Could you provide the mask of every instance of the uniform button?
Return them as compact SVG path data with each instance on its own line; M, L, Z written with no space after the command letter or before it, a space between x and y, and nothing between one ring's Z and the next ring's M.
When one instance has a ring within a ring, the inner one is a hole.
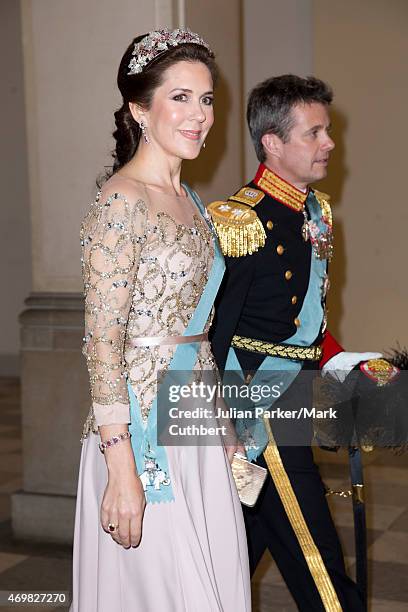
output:
M290 280L292 278L293 274L290 270L287 270L285 273L285 278L286 280Z
M294 321L294 325L295 323L296 327L300 327L301 326L301 322L299 318L295 318Z
M295 294L293 297L292 295L291 302L294 306L297 302L297 297Z
M268 230L272 230L273 226L273 222L270 220L268 220L266 224L266 226Z
M282 246L281 244L277 246L276 250L278 254L278 255L282 255L283 254L285 249L284 250L283 244Z

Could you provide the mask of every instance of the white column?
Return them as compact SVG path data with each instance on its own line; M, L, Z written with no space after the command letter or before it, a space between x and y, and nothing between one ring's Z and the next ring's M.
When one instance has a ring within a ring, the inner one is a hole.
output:
M22 317L22 413L23 435L23 490L12 497L12 517L14 534L18 537L69 542L72 537L81 430L90 404L89 386L85 363L80 351L83 332L83 309L79 235L80 222L95 195L97 177L112 160L110 152L114 145L111 135L114 128L113 111L122 104L115 82L120 59L133 38L159 26L173 25L175 4L170 0L118 0L43 0L36 2L22 0L23 37L31 219L32 227L33 293L26 302L27 308Z

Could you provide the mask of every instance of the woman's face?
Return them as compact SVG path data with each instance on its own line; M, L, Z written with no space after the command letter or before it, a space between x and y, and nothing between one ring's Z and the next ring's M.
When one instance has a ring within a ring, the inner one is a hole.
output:
M183 159L193 159L197 157L214 120L213 105L213 84L210 71L202 62L179 61L166 70L163 76L163 82L155 91L150 109L144 113L144 120L150 142L148 146L161 148L167 155Z

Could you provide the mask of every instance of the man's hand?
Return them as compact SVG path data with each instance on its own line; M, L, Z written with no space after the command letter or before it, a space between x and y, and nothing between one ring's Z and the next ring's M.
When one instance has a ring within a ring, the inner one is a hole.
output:
M322 369L322 376L329 374L341 382L343 382L349 373L355 366L361 362L382 357L382 353L371 352L359 353L342 351L334 356L326 362Z

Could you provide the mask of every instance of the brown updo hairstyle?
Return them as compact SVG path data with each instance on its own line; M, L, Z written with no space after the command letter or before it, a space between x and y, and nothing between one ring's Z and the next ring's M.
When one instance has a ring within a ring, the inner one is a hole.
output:
M129 108L129 102L134 102L142 108L147 110L150 108L155 90L161 85L164 72L170 67L179 61L200 62L207 66L215 83L217 76L217 70L213 53L203 46L198 44L186 43L180 45L162 53L149 63L141 73L128 75L129 70L128 66L133 56L134 45L142 40L147 35L143 35L135 38L127 49L120 63L117 79L117 83L123 99L122 106L114 113L116 129L113 133L116 143L116 147L112 154L114 159L112 174L116 172L132 159L137 150L141 136L141 130L138 123L134 119Z

